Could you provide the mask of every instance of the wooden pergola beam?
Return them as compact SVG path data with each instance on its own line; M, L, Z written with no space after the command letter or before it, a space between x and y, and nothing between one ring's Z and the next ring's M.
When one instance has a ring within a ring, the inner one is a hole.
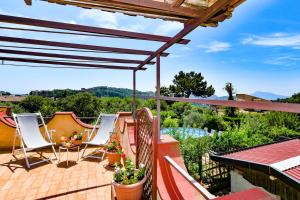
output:
M27 5L31 6L32 4L32 0L24 0L24 1L26 4Z
M105 69L127 70L135 70L135 67L122 66L112 65L103 65L97 64L79 63L69 62L65 62L50 60L41 60L28 58L24 58L8 57L0 56L0 60L5 61L21 62L30 63L42 64L55 65L59 65L75 67L82 67ZM145 68L144 68L141 70L145 70Z
M32 56L47 57L56 58L73 59L78 60L95 61L99 61L117 63L137 64L143 63L142 62L144 61L140 60L123 59L113 58L93 57L89 56L69 55L65 54L47 53L38 52L26 51L15 50L5 49L0 49L0 53L11 54L21 55ZM155 64L155 62L150 62L151 65Z
M171 40L160 47L155 53L150 55L144 62L144 63L139 65L137 68L138 69L142 68L145 64L149 62L156 57L158 56L156 55L162 55L161 53L173 45L180 39L184 37L196 28L201 24L203 23L213 16L222 9L228 5L231 1L232 0L220 0L214 4L205 11L205 15L204 16L200 18L196 18L187 22L182 30L173 37L172 40Z
M172 5L174 7L179 7L186 1L184 0L175 0Z
M124 12L129 11L136 13L151 14L171 16L176 16L182 18L194 18L202 16L202 11L208 7L202 6L197 9L188 7L173 7L172 4L151 0L43 0L52 3L56 3L64 5L75 5L86 8L95 8L97 7L101 9L110 9L115 11Z
M64 30L75 31L105 35L112 36L116 36L126 38L143 40L154 41L165 42L170 41L171 37L162 36L158 35L148 34L134 32L118 30L113 29L101 28L89 26L74 24L65 23L49 21L29 18L11 16L5 15L1 15L0 13L0 22L18 24L32 26L42 27L47 28L51 28ZM177 42L180 44L187 44L191 41L186 39L182 39Z
M150 55L154 53L153 51L138 50L134 49L118 48L101 46L89 45L82 44L70 43L52 41L29 39L12 37L0 36L0 41L5 42L9 42L18 43L39 45L50 46L60 47L78 49L82 49L100 51L105 52L116 53L127 54L146 55ZM167 53L163 53L162 56L166 56L169 54Z

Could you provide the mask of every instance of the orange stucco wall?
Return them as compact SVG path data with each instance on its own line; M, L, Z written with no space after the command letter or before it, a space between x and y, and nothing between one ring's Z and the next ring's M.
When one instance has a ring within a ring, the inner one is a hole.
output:
M56 133L53 133L53 142L60 143L60 138L61 136L65 136L67 137L71 136L74 131L83 133L87 129L91 130L93 127L92 125L86 124L82 122L78 119L77 118L74 113L70 112L58 112L54 114L53 118L49 120L47 124L48 130L56 130ZM13 122L9 117L8 119L5 113L1 112L0 115L0 149L11 149L13 144L13 141L16 130L15 126ZM44 135L45 134L45 130L41 125L41 131ZM86 138L86 134L83 134L83 140L87 139ZM19 142L17 139L17 146L19 146Z
M125 154L129 157L135 162L135 154L136 154L135 150L135 146L136 146L134 141L132 141L131 136L135 135L134 134L134 130L135 124L133 123L132 114L131 112L119 112L118 114L118 118L116 124L116 128L115 130L120 141L120 143L122 147Z

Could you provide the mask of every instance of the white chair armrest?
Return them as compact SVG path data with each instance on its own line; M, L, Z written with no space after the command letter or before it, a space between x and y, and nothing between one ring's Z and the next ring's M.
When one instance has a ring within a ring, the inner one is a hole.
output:
M84 129L86 130L84 131L87 135L87 141L90 141L92 134L92 130L88 129Z
M50 139L50 142L53 142L53 133L56 133L58 131L54 130L48 130Z

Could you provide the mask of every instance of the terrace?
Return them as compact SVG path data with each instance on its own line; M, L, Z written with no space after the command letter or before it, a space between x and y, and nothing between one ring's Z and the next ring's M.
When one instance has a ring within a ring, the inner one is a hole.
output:
M146 176L147 180L144 186L144 199L237 199L241 196L251 199L273 199L269 194L259 188L246 190L222 197L217 197L211 194L188 174L181 155L178 141L168 135L160 136L160 100L187 102L210 105L235 107L262 110L269 110L300 113L300 105L268 102L236 101L193 99L160 96L160 58L168 56L167 49L175 44L184 45L189 42L185 36L199 26L216 26L220 22L231 16L234 8L244 1L231 0L201 1L196 4L189 1L121 1L104 2L85 0L78 1L68 0L49 0L49 2L66 5L74 5L85 8L95 8L112 11L122 12L126 14L180 21L185 24L184 28L173 37L162 36L71 24L19 17L4 15L0 15L0 22L51 29L51 31L39 29L39 31L60 34L66 34L85 35L101 37L116 37L126 40L131 39L153 41L164 43L155 51L101 46L12 37L0 36L0 41L8 43L33 45L64 49L83 50L111 53L119 56L125 54L146 56L145 60L135 60L122 58L74 55L32 51L6 48L0 49L0 53L4 54L0 58L4 62L10 61L24 63L37 64L47 67L61 67L74 68L128 70L132 72L133 80L133 104L131 113L119 112L114 131L126 154L134 160L137 166L142 163L146 165ZM93 160L85 159L67 166L65 162L59 163L49 163L38 165L31 169L27 169L22 154L16 162L9 151L2 151L0 155L0 197L7 199L112 199L116 198L111 185L113 170L107 166L107 161L96 162ZM135 103L136 93L136 76L138 71L143 71L155 64L156 68L156 90L157 116L153 116L147 107L138 111ZM67 136L74 131L83 131L87 129L93 129L91 125L83 123L73 113L61 112L55 114L47 123L48 129L55 129L59 135L54 135L54 140L58 145L60 136ZM16 128L14 121L9 117L9 113L6 109L0 115L0 133L4 135L0 139L0 148L5 149L11 149ZM70 160L76 160L76 152L70 152ZM15 28L24 31L37 31L31 28ZM6 55L23 55L28 57L10 57ZM25 0L27 5L32 4L31 0ZM46 60L34 58L36 57L51 58ZM108 62L113 64L99 64L99 62ZM87 151L92 152L95 148L91 148ZM45 150L45 155L50 154ZM63 61L56 59L68 59Z

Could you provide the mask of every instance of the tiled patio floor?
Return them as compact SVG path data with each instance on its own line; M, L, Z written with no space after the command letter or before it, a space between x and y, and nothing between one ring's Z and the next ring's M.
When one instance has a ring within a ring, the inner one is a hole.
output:
M25 161L22 154L18 155L19 160L16 161L9 152L0 152L0 199L10 200L11 199L91 199L98 199L105 200L111 199L111 185L113 170L112 168L106 167L107 159L101 162L97 159L86 159L77 163L75 162L77 158L77 152L69 152L69 165L67 168L65 160L66 158L66 153L61 154L62 158L61 163L57 165L56 159L53 164L47 162L34 166L28 171L25 167ZM49 151L42 155L48 156L50 151ZM35 153L30 154L37 157L39 156ZM88 153L94 150L92 149L88 149Z

